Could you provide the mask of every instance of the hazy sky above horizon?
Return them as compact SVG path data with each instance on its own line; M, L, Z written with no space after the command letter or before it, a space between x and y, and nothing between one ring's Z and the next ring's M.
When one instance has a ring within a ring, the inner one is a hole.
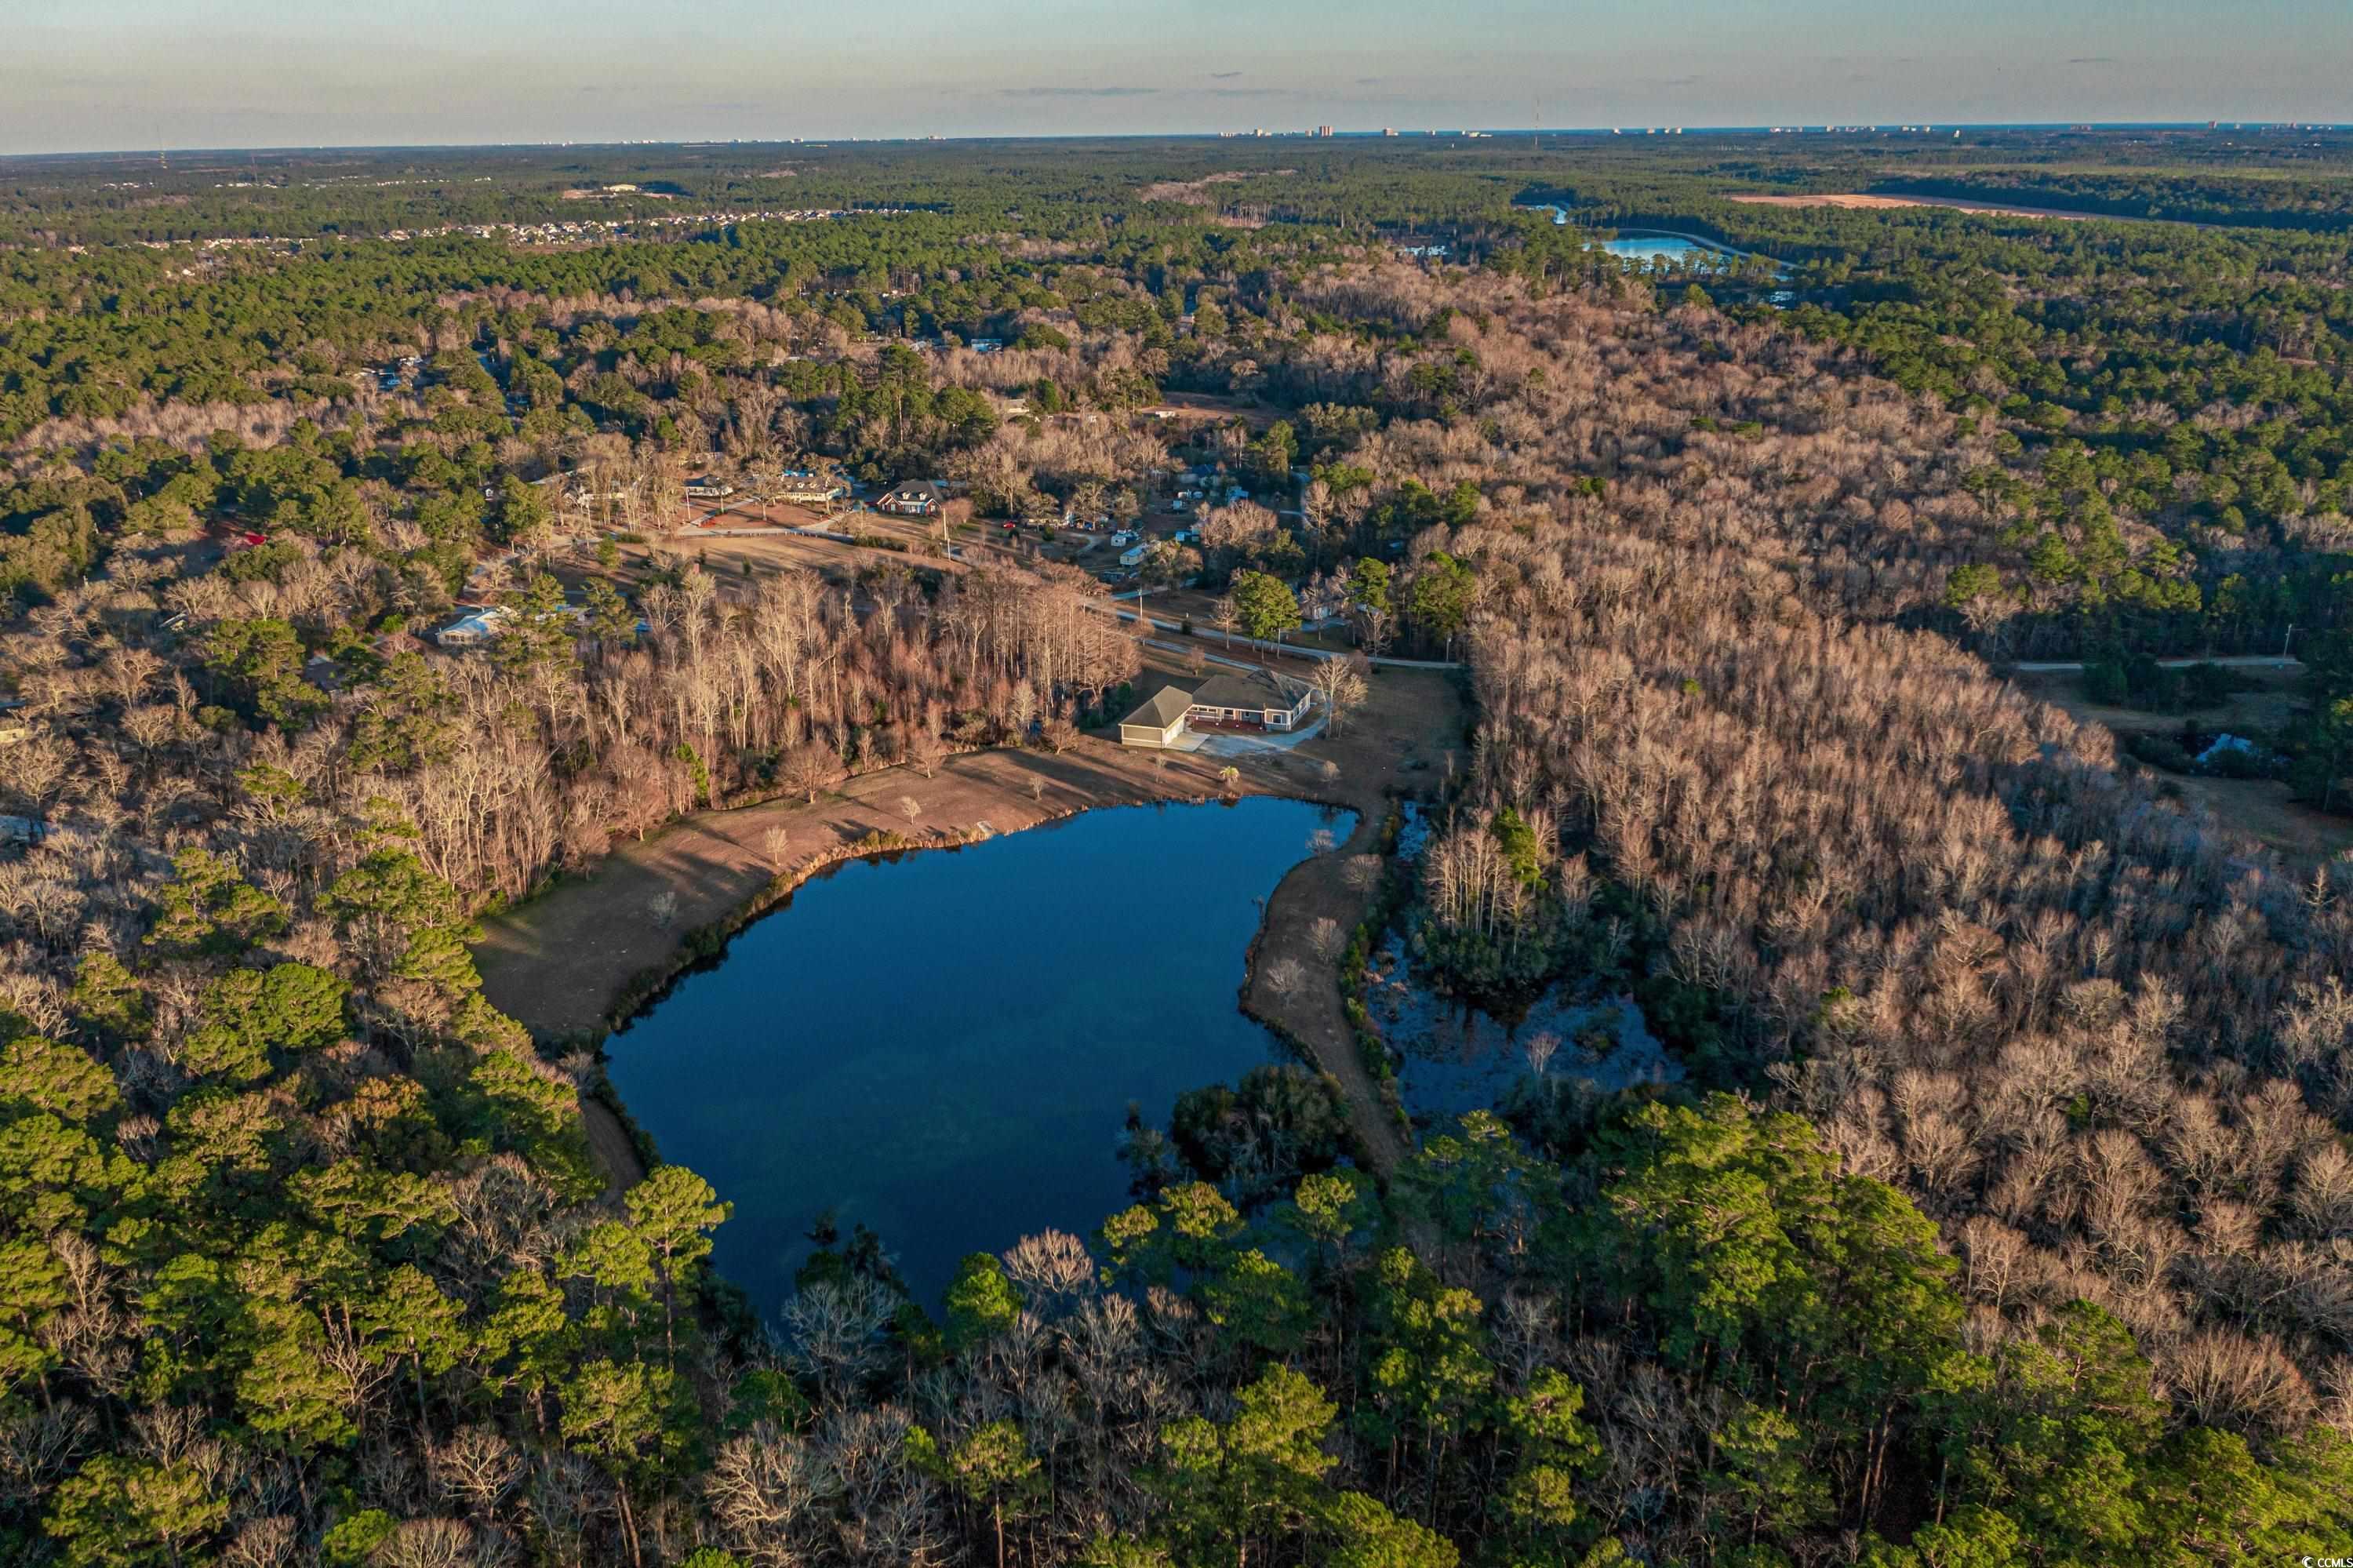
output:
M1609 0L881 0L819 5L798 0L699 0L669 7L627 0L14 0L0 56L0 151L803 137L1176 132L1250 128L1880 122L2353 119L2353 10L2341 0L1998 0L1900 5L1850 0L1693 0L1667 8Z

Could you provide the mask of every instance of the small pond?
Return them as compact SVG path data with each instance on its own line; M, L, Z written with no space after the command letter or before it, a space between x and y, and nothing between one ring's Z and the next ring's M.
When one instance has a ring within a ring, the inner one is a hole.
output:
M1405 935L1394 929L1373 953L1364 974L1363 1000L1375 1030L1396 1054L1400 1098L1418 1128L1446 1130L1469 1111L1495 1107L1521 1081L1539 1075L1551 1086L1582 1083L1601 1093L1614 1093L1645 1082L1673 1082L1682 1076L1682 1066L1650 1032L1641 1010L1628 994L1594 997L1572 975L1552 985L1512 1024L1441 996L1413 966ZM1424 807L1409 805L1399 828L1394 853L1408 865L1419 860L1435 829Z
M1641 1012L1628 995L1580 1000L1574 980L1564 980L1543 994L1514 1026L1439 996L1413 970L1402 936L1392 935L1374 955L1366 978L1365 1000L1373 1025L1399 1058L1398 1081L1404 1106L1418 1126L1447 1129L1465 1112L1498 1106L1515 1085L1537 1073L1557 1086L1580 1081L1603 1093L1617 1092L1644 1082L1672 1082L1681 1077L1681 1066L1650 1033Z
M1598 246L1607 253L1635 268L1657 267L1715 268L1737 260L1751 254L1691 235L1638 230L1620 233ZM1521 210L1549 212L1556 227L1569 223L1568 210L1553 203L1523 204ZM1768 294L1768 302L1785 308L1794 302L1794 292L1780 289ZM1788 267L1776 263L1773 275L1785 280L1791 276Z
M715 962L688 974L607 1045L618 1097L667 1159L697 1171L736 1212L717 1233L715 1264L771 1322L812 1249L805 1233L830 1210L845 1239L857 1223L878 1232L917 1301L934 1308L960 1258L1050 1227L1085 1235L1131 1199L1118 1147L1131 1101L1159 1122L1180 1093L1282 1058L1272 1036L1236 1011L1237 991L1263 899L1324 828L1345 840L1350 815L1295 801L1254 798L1229 804L1106 809L954 851L926 851L837 866L737 936Z
M1712 263L1725 257L1725 253L1694 240L1674 236L1636 234L1620 236L1600 242L1600 248L1609 254L1627 261L1687 265L1702 262Z

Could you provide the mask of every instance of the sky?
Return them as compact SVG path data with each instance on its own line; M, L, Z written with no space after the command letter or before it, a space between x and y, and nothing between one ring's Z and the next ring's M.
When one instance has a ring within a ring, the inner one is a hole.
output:
M2353 7L2344 0L8 0L0 51L0 154L201 147L1187 132L1250 129L1917 122L2353 120Z

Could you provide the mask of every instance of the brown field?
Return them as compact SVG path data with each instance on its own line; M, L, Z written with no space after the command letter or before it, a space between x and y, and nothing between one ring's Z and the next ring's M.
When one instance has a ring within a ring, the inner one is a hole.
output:
M2280 855L2292 869L2305 870L2353 848L2353 819L2325 813L2294 800L2286 783L2265 779L2228 779L2157 772L2163 789L2189 810L2209 811L2220 825L2244 834ZM2201 730L2220 730L2260 738L2283 727L2301 705L2300 670L2252 669L2236 671L2249 684L2217 705L2174 715L2092 703L2082 695L2082 676L2075 673L2035 673L2015 677L2022 692L2063 709L2079 723L2104 726L2120 740L2136 734L2172 734L2189 721Z
M1234 185L1254 179L1284 177L1295 175L1297 170L1285 168L1265 171L1220 171L1189 181L1164 180L1142 186L1137 193L1141 199L1147 201L1172 201L1193 205L1205 205L1217 198L1215 187Z
M916 569L961 570L963 563L942 560L920 521L868 513L840 514L828 520L807 514L807 525L828 527L836 532L881 535L908 541L908 552L891 551L797 534L783 525L754 534L714 534L695 530L659 535L644 543L621 546L622 566L609 575L593 567L561 567L556 574L571 587L591 576L608 576L626 580L649 566L658 555L701 564L717 578L723 594L736 592L761 575L793 569L811 570L835 582L847 582L860 570L894 562ZM756 511L751 518L727 514L715 525L730 528L758 527ZM779 524L800 508L775 507ZM974 538L968 532L958 535L959 545Z
M1278 409L1237 397L1186 392L1166 393L1158 407L1169 410L1178 418L1207 420L1229 418L1240 419L1254 431L1262 431L1277 421Z
M2159 778L2168 792L2177 790L2184 805L2211 812L2218 823L2246 835L2278 854L2290 870L2301 874L2353 849L2353 819L2323 812L2293 800L2287 783L2264 779L2238 780L2160 774Z
M2301 667L2282 669L2238 668L2232 673L2243 681L2245 689L2233 693L2221 705L2176 715L2092 703L2083 695L2083 675L2073 672L2023 673L2014 677L2020 689L2027 694L2062 708L2079 723L2101 724L2118 735L2176 731L2189 719L2200 726L2257 736L2284 726L2301 705Z
M2071 220L2113 220L2105 215L1935 196L1901 196L1849 193L1789 195L1746 194L1730 196L1726 199L1740 204L1793 207L1828 207L1852 209L1884 209L1934 207L1982 215Z
M1854 209L1898 208L1925 205L1914 199L1858 194L1826 194L1784 195L1745 194L1729 196L1727 199L1740 204L1795 207L1830 207Z
M488 999L546 1040L602 1036L617 1007L690 959L683 938L701 928L732 927L876 830L947 844L985 822L993 832L1011 832L1098 806L1216 797L1224 758L1131 751L1089 736L1060 757L1037 750L993 749L952 758L926 779L906 766L859 775L808 803L797 797L690 817L641 842L622 844L596 868L488 921L476 954ZM1356 810L1360 821L1346 845L1293 868L1270 899L1246 983L1247 1010L1296 1041L1339 1084L1353 1123L1375 1169L1388 1171L1406 1150L1345 1026L1334 966L1314 956L1310 937L1319 917L1353 930L1370 897L1345 884L1346 857L1370 850L1391 797L1430 791L1447 776L1447 752L1462 740L1456 687L1443 673L1391 670L1375 677L1368 700L1343 734L1238 763L1240 791L1326 800ZM637 1170L636 1152L609 1108L586 1103L592 1141L617 1185ZM1312 979L1285 996L1262 980L1269 962L1295 958ZM764 837L775 826L788 833L781 873L768 862ZM678 900L670 927L659 927L650 910L664 893ZM923 806L913 829L894 808L903 795ZM1165 674L1178 671L1176 660L1155 653L1150 662Z

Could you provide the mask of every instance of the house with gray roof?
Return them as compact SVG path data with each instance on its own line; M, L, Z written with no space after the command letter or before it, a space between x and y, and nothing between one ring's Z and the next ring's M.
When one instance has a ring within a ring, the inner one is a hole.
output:
M1263 669L1222 670L1194 690L1187 718L1198 724L1286 731L1295 728L1304 718L1310 703L1310 689L1303 683L1283 679Z
M1289 732L1298 727L1308 715L1312 693L1306 685L1258 669L1222 670L1188 691L1181 685L1166 686L1120 722L1120 739L1125 746L1174 747L1189 729L1214 728Z
M875 503L875 511L900 515L934 515L941 510L945 499L941 487L936 482L926 481L912 481L899 485L888 492Z
M1174 684L1165 687L1120 721L1120 740L1123 745L1148 747L1174 747L1182 740L1192 697L1186 688Z

